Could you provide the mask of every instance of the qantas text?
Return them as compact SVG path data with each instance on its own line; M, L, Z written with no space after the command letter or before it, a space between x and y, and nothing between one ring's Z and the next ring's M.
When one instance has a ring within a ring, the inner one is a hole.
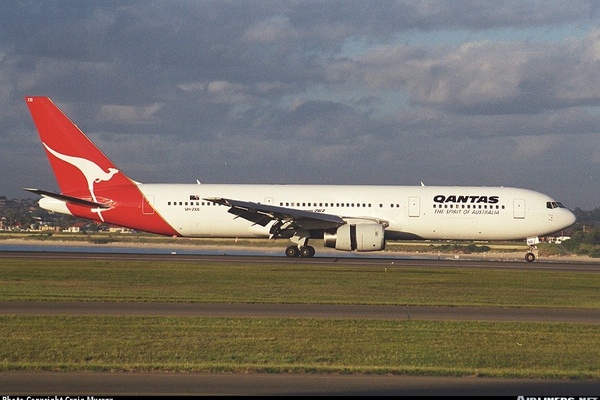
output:
M499 196L489 196L467 195L436 195L433 199L434 202L439 203L478 203L495 204L499 202Z

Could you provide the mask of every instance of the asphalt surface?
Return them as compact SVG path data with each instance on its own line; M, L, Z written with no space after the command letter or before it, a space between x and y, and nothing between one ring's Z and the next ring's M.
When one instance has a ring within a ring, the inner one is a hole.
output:
M104 397L130 395L158 395L249 396L253 395L270 396L330 395L341 396L512 396L549 396L572 397L577 400L581 397L597 397L600 392L600 382L588 381L523 379L497 379L478 377L441 377L374 375L289 374L233 374L225 373L215 374L193 373L130 373L10 372L0 374L0 390L3 395L20 396L85 396Z
M105 397L127 395L358 395L462 396L466 395L594 397L600 395L600 381L519 379L500 379L477 377L438 377L379 375L303 374L164 373L77 372L2 372L0 376L0 393L4 396L86 396ZM400 306L354 306L318 305L126 303L0 302L0 315L141 315L259 317L352 318L501 321L544 321L576 323L600 323L600 310L594 310ZM252 262L302 262L315 263L374 264L394 268L457 267L456 260L426 259L421 260L391 258L343 259L335 257L316 257L312 259L288 259L284 257L264 257L185 255L197 261ZM459 267L600 272L600 265L596 263L564 262L501 262L485 260L462 261ZM161 259L175 255L124 254L107 254L0 252L0 258L62 258Z
M585 323L600 324L600 310L578 309L499 308L487 307L396 306L376 305L333 305L311 304L242 304L220 303L126 303L97 302L0 302L0 315L61 315L78 316L95 315L124 316L171 316L180 317L184 316L262 318L331 318L412 320L514 321Z

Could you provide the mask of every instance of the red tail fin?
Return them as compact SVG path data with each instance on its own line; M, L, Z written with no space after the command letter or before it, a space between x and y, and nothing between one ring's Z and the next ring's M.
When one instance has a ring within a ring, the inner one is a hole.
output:
M48 97L26 97L26 102L28 106L62 193L76 193L81 194L87 192L95 202L95 190L107 187L132 184L131 180L118 169L90 140Z
M48 97L25 97L26 101L58 183L61 194L35 189L26 189L55 200L48 205L52 211L64 212L75 216L165 235L179 235L176 231L158 214L140 190L138 185L117 168L65 114Z

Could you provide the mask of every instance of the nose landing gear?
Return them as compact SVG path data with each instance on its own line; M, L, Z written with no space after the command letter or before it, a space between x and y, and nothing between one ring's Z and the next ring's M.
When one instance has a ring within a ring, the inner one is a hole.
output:
M525 260L528 262L532 262L535 261L536 258L534 253L532 252L527 252L525 256Z
M527 238L527 242L528 246L529 246L528 251L525 256L525 260L528 262L532 262L535 261L536 257L535 253L533 252L538 249L537 248L536 244L540 242L538 237L535 237L531 238Z

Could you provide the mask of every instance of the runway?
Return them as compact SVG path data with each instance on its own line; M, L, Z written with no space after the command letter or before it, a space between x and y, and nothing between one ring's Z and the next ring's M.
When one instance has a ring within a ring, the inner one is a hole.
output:
M4 395L93 395L97 397L119 395L452 395L473 395L593 397L600 393L600 381L545 380L533 379L500 379L476 377L434 377L383 375L275 374L182 373L2 372L0 376L0 388ZM157 303L0 302L0 315L65 315L72 316L95 315L128 316L191 316L261 318L358 318L408 320L413 319L437 320L513 321L585 323L600 324L600 310L463 307L324 305L290 304L229 304ZM600 265L595 263L549 262L500 262L485 260L462 260L459 264L455 260L384 258L358 258L317 257L310 259L290 259L283 257L255 256L251 257L229 256L133 254L42 253L0 252L0 258L27 258L148 259L194 260L199 262L292 263L306 262L310 263L356 265L385 265L391 268L485 268L600 272Z
M57 316L61 315L76 316L98 315L119 316L226 317L249 318L297 318L358 319L425 320L498 321L562 322L577 323L600 324L600 310L580 309L508 308L478 307L409 306L367 305L284 304L245 304L217 303L124 303L102 302L0 302L0 315L32 315Z
M285 374L175 373L132 373L88 372L82 373L60 372L2 372L0 376L0 385L3 395L20 396L83 396L106 397L126 395L175 395L228 396L390 396L517 396L556 396L573 398L588 397L596 399L600 390L600 382L590 381L525 379L503 379L479 377L436 377L397 375Z
M110 260L167 261L213 262L232 263L279 264L329 265L360 266L382 266L388 268L465 268L542 271L567 271L600 272L600 260L596 261L591 260L587 261L554 258L528 263L523 260L509 260L498 258L465 255L458 256L428 254L412 255L388 253L381 255L360 257L353 253L348 256L334 256L326 255L309 258L292 258L264 253L250 254L236 254L236 252L217 254L156 253L128 252L124 253L96 252L28 251L0 251L0 259L6 258L35 260L40 259Z

